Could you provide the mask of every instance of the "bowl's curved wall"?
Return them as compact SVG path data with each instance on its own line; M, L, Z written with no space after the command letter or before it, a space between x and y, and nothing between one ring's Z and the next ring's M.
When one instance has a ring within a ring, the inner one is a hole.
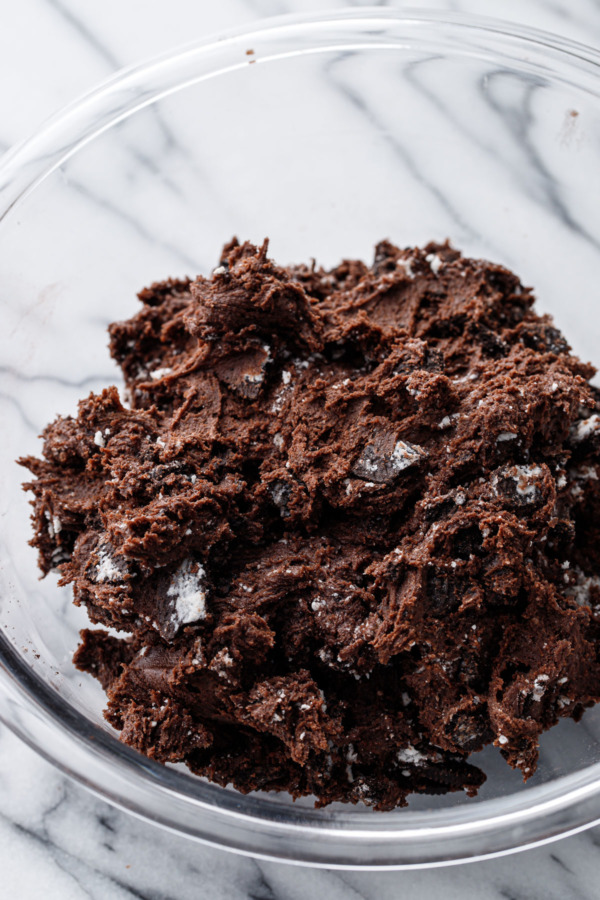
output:
M118 380L107 350L106 324L134 313L136 291L154 279L209 271L231 234L258 242L269 235L272 255L282 262L316 259L330 265L343 256L369 257L375 242L385 236L402 245L449 237L463 252L505 263L536 289L541 309L552 313L581 357L599 360L600 316L594 299L600 268L600 227L596 188L600 142L600 72L593 51L467 19L383 13L379 15L344 14L312 23L292 20L181 53L120 76L51 123L0 165L0 419L3 423L0 574L1 647L4 690L0 711L13 727L48 756L112 800L187 833L249 852L316 863L364 866L422 864L507 850L576 828L600 815L600 771L590 768L600 757L600 711L591 711L578 727L567 721L544 738L540 770L526 789L491 749L483 764L490 777L476 802L459 795L415 799L409 810L377 815L365 809L316 811L282 797L242 797L150 763L117 743L102 718L103 694L96 684L73 669L70 659L86 617L52 575L40 583L30 537L27 500L19 488L25 474L13 461L22 454L39 451L37 434L56 413L72 414L79 398Z

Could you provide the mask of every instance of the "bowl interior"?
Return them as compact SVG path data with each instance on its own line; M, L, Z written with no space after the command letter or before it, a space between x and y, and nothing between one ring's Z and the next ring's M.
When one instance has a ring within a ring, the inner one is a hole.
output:
M74 414L79 399L121 379L107 352L107 323L133 315L138 307L135 292L156 279L208 272L217 263L220 247L233 235L258 242L268 235L271 255L282 263L311 260L330 266L344 257L371 258L375 242L385 237L403 246L448 238L467 255L482 256L509 266L536 290L540 310L551 313L581 357L600 363L600 317L594 300L600 271L600 219L591 185L597 177L600 118L599 97L577 80L575 66L543 64L511 42L478 40L475 33L405 25L392 34L380 26L341 37L339 26L299 38L254 36L248 45L234 40L211 78L205 61L181 60L165 94L158 72L145 94L123 89L105 128L84 143L64 144L64 159L0 220L2 334L0 340L1 495L0 605L5 636L45 682L86 719L110 731L102 717L104 694L95 681L75 671L70 662L86 613L71 606L70 589L58 588L55 574L39 581L35 553L27 544L30 534L28 500L19 487L26 474L13 462L18 455L40 452L39 433L56 414ZM387 825L401 829L414 811L453 808L526 792L589 766L600 759L600 710L590 710L578 726L567 720L543 738L540 768L526 787L491 748L473 758L489 776L477 800L460 794L413 798L408 809L386 814ZM31 170L44 174L44 154L36 151ZM373 812L356 807L347 814L359 823ZM284 808L292 802L282 794L268 801Z

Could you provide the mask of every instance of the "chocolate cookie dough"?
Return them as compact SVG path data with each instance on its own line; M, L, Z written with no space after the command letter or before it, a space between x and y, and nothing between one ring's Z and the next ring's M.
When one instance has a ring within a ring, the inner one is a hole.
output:
M313 266L277 267L262 248L233 240L210 277L154 284L139 295L144 307L133 319L110 326L110 351L123 370L126 388L122 398L114 386L80 403L78 418L60 417L44 432L43 457L20 460L32 473L34 540L43 574L56 568L100 630L85 630L74 663L100 680L108 695L107 718L127 743L160 762L185 762L193 772L241 790L283 790L328 801L362 801L384 811L405 804L409 792L476 791L486 777L467 758L490 742L527 778L535 771L540 732L600 700L600 393L588 383L595 371L575 357L549 318L534 313L532 292L502 266L463 257L447 244L400 250L386 241L377 246L373 266L350 260L329 271Z

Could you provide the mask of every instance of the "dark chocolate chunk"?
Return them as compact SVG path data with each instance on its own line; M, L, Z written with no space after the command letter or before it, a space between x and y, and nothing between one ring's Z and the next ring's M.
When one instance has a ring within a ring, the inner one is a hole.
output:
M59 418L44 431L43 457L21 460L32 472L34 543L43 573L57 568L95 624L118 629L119 637L101 629L84 631L74 663L100 680L108 696L107 717L129 745L162 762L185 762L193 772L244 791L264 789L316 796L319 806L338 799L392 810L414 792L476 791L486 776L467 758L491 741L527 779L536 769L539 735L563 716L577 717L600 697L600 392L588 383L595 371L570 354L567 343L548 318L534 313L532 292L500 265L464 258L446 243L401 250L386 241L377 246L373 267L349 259L328 272L315 265L278 267L262 248L233 240L210 278L158 283L140 293L143 308L134 318L111 326L111 352L123 370L130 406L123 405L115 387L82 401L77 417Z

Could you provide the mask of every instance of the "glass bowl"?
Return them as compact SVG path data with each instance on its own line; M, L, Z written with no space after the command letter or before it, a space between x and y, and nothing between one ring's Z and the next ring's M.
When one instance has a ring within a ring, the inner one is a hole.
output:
M208 272L217 262L221 245L233 235L259 242L269 235L274 259L334 264L342 257L371 257L374 243L385 236L402 246L449 238L466 253L504 263L537 289L540 309L552 313L582 358L600 361L600 316L596 297L600 273L600 219L596 189L600 146L600 54L559 38L490 21L445 14L361 10L313 18L293 17L192 46L117 76L49 122L32 139L5 156L0 165L1 381L0 716L15 732L52 762L110 802L185 835L258 856L318 865L374 868L434 865L509 852L575 831L600 820L600 707L589 711L579 725L565 720L543 738L539 771L525 786L490 747L475 758L489 776L479 796L414 797L407 809L384 813L339 805L316 811L309 800L294 803L285 795L242 795L195 778L184 769L159 766L121 744L102 716L105 695L94 681L75 670L70 660L86 618L52 574L39 582L21 470L13 460L40 451L39 432L57 413L74 413L78 399L120 379L107 351L106 325L136 312L136 290L158 278Z

